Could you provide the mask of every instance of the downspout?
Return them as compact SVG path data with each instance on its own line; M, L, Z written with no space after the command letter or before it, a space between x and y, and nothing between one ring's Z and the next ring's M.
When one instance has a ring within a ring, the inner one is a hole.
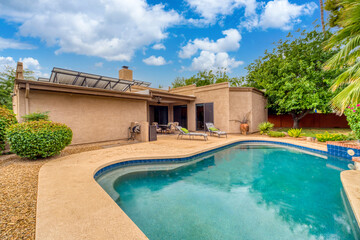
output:
M25 98L25 114L28 115L29 113L29 96L30 88L29 83L26 83Z

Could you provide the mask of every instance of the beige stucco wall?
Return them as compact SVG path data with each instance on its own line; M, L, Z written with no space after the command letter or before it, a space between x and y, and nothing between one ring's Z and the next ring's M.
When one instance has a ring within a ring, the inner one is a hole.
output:
M240 133L240 122L234 120L241 120L244 116L245 115L250 112L250 116L252 113L252 92L251 92L230 91L229 96L230 94L229 107L230 116L229 127L229 133ZM251 121L251 117L249 125L251 127L252 126Z
M214 124L215 126L223 131L229 131L229 123L228 125L229 119L229 90L230 89L226 86L228 85L213 89L211 88L206 88L197 90L194 94L196 97L195 104L204 103L213 103L214 111ZM194 119L195 123L196 119Z
M85 95L34 90L30 90L29 97L29 112L39 112L50 111L50 118L52 121L64 123L73 130L73 139L72 144L77 144L124 139L128 137L128 128L131 122L147 122L147 102L144 100L133 100L120 98L104 97ZM18 115L19 121L21 116L25 115L25 90L21 89L18 93L20 102Z
M252 112L250 122L251 120L250 131L250 132L254 132L258 131L258 130L257 126L262 122L264 122L268 120L268 112L266 107L267 101L265 97L259 94L253 93L252 94Z
M194 95L196 98L195 102L188 103L188 128L193 131L196 130L196 104L201 103L208 103L212 102L214 105L214 125L218 128L229 133L240 133L240 123L233 120L240 120L245 114L249 113L249 132L256 132L258 124L261 122L267 121L266 98L256 90L249 88L230 88L228 83L220 83L201 87L195 87L194 85L171 89L170 92L180 94Z
M232 120L240 120L245 115L249 112L249 132L254 132L258 131L257 127L259 123L267 121L267 109L265 108L266 104L266 99L263 95L253 91L240 91L235 89L233 90L230 89L230 112L229 133L240 133L240 123Z

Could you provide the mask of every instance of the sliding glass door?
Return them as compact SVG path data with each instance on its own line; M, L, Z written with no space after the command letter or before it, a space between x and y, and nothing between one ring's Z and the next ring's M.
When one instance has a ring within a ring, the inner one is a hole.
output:
M156 122L159 124L167 124L168 122L168 107L166 106L154 106L150 105L149 108L150 114L150 124L152 124L152 122Z
M214 123L214 118L213 103L202 103L200 104L196 104L196 130L205 130L205 123L212 122L210 123Z
M187 128L187 105L181 105L179 106L174 106L173 108L174 118L174 122L178 122L181 127Z

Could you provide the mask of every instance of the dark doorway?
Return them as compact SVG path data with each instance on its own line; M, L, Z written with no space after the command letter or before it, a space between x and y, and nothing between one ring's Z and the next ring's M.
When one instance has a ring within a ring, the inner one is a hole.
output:
M203 104L196 104L196 130L205 130L205 123L209 122L214 123L214 118L213 103L205 103Z
M179 122L179 125L185 128L187 128L187 105L182 105L178 106L174 106L173 108L174 116L174 122Z
M157 122L159 124L168 124L168 107L166 106L149 106L150 122L151 125L153 122Z

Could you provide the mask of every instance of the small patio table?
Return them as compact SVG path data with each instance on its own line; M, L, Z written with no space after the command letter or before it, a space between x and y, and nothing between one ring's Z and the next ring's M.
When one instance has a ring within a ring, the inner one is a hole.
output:
M165 131L170 127L166 124L158 124L158 127L161 128L161 132L162 134L167 132Z

